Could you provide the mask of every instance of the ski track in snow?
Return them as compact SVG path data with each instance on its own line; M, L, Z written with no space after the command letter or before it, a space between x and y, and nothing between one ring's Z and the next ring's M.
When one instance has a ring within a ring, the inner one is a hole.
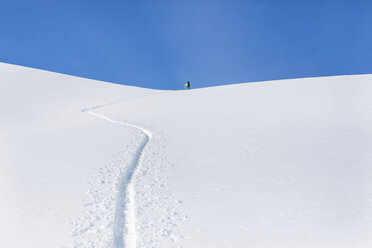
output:
M100 118L110 123L134 128L141 131L145 136L135 154L128 168L120 178L119 189L116 205L114 221L113 240L113 248L136 248L137 237L135 224L136 220L135 211L135 194L133 178L138 168L141 166L145 152L146 147L152 138L152 133L148 130L142 127L127 122L117 121L103 115L97 113L89 109L87 112L93 116Z

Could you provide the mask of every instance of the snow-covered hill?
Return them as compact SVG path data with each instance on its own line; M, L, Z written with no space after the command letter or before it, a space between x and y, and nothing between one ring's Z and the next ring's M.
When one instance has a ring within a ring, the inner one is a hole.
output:
M116 85L0 63L0 247L259 247L370 247L372 243L372 113L372 75L366 75L287 80L232 85L185 91L160 91Z

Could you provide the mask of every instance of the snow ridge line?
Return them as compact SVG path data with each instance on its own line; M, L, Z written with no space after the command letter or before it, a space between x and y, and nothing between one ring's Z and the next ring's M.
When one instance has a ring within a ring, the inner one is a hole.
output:
M149 130L131 123L114 120L106 116L94 112L87 108L85 111L94 116L102 119L110 123L134 128L141 131L145 136L135 154L125 173L121 177L119 183L119 190L114 219L113 242L113 248L136 248L137 238L135 222L136 222L135 209L135 194L133 178L137 170L141 166L144 156L146 147L152 138L152 134Z

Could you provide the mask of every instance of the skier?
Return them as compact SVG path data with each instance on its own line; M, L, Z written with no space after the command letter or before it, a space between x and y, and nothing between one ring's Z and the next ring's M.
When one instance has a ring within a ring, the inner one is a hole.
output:
M189 81L187 81L188 82L184 85L188 88L186 89L190 89L191 85Z

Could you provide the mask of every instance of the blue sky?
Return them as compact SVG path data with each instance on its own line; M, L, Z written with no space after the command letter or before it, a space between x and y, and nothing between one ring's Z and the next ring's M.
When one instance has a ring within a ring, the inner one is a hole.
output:
M193 87L204 87L225 84L292 78L335 75L372 73L372 1L366 0L305 0L257 0L253 1L223 0L120 0L0 0L0 62L16 64L73 75L117 83L160 89L182 89L185 82L190 79Z

